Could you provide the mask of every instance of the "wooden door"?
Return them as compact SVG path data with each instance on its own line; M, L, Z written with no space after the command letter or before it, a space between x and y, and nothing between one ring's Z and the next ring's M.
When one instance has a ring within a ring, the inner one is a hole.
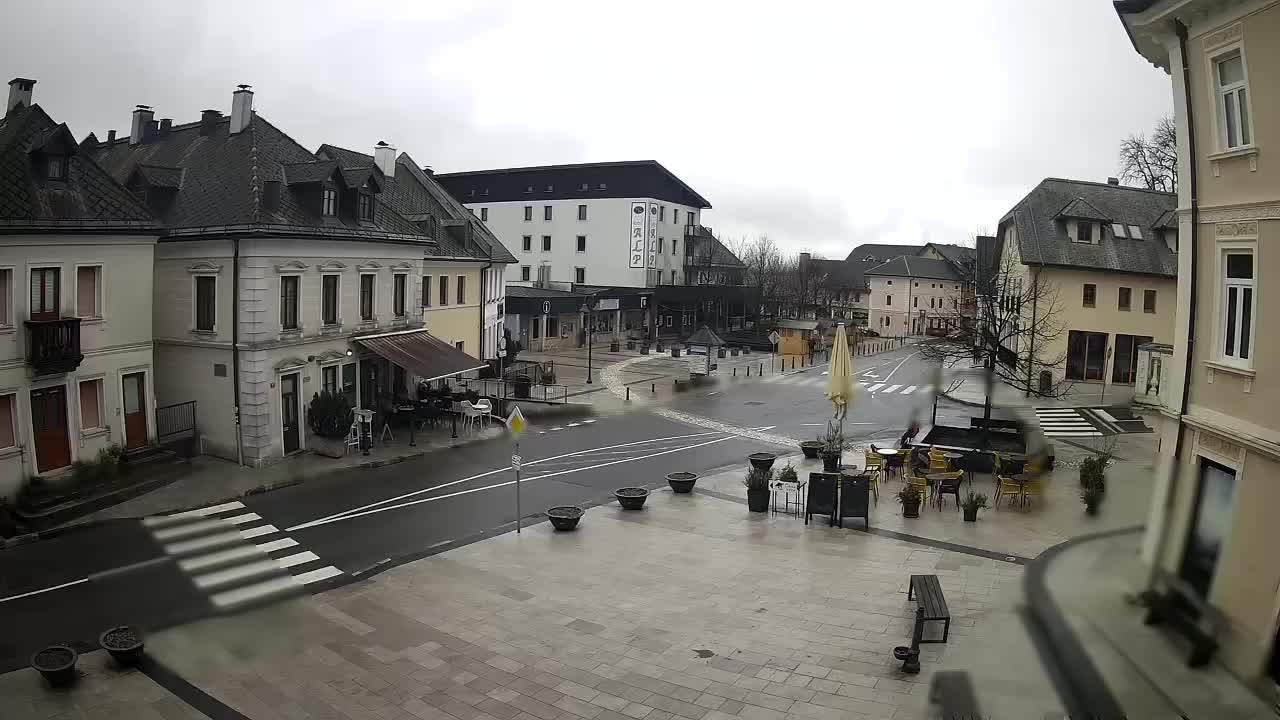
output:
M68 466L71 462L70 445L68 433L66 389L63 385L30 391L33 435L35 445L37 471L42 473Z
M284 453L289 454L297 451L300 446L300 437L298 399L298 374L294 373L282 376L280 381L281 417Z
M145 388L145 372L139 372L124 375L122 379L123 389L125 448L131 450L144 447L147 443L147 412Z

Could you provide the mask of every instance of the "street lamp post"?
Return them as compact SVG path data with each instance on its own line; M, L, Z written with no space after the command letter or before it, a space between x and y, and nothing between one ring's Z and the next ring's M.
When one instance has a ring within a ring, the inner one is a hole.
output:
M593 333L592 310L585 301L579 310L586 316L587 329L586 327L586 339L588 350L588 371L586 380L586 384L592 384L592 347Z

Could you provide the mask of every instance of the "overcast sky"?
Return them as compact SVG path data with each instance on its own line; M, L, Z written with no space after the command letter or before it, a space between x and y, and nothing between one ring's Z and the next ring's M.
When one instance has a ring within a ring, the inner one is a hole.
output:
M786 248L842 257L858 242L964 242L977 228L994 229L1001 215L1046 175L1102 181L1115 174L1118 143L1126 134L1148 130L1171 109L1170 78L1134 53L1109 0L1056 0L754 3L651 0L645 3L581 2L328 2L133 0L116 3L45 1L8 9L0 34L0 74L36 78L35 100L82 139L88 132L128 131L130 110L141 102L179 123L196 120L204 107L230 112L231 93L238 82L254 85L256 109L311 150L326 142L366 151L384 139L440 172L527 165L656 158L713 203L703 220L722 236L767 233Z

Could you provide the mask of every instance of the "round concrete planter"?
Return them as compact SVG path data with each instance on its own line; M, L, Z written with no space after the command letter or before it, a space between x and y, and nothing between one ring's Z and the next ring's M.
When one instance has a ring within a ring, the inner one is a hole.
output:
M31 666L40 672L51 687L65 687L73 683L77 676L76 665L78 658L78 653L71 647L64 645L53 645L36 652L31 659Z
M129 667L136 665L142 657L145 644L140 632L129 626L118 626L104 631L99 637L99 645L108 651L114 660L122 666Z
M575 530L584 514L583 510L576 506L558 506L547 509L546 514L553 526L558 531L570 531Z
M638 510L642 508L649 495L648 489L637 487L625 487L615 490L614 495L622 509L627 510Z
M697 474L690 472L681 471L667 474L666 478L674 493L681 494L687 494L691 492L698 478Z
M771 469L777 457L775 453L765 452L758 452L750 455L748 457L752 467L762 470L767 470Z

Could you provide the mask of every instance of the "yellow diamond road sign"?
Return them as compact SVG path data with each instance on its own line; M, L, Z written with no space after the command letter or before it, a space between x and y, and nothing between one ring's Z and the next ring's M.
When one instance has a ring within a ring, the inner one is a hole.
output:
M513 434L518 436L523 433L526 428L526 421L518 406L514 406L506 422L509 429Z

